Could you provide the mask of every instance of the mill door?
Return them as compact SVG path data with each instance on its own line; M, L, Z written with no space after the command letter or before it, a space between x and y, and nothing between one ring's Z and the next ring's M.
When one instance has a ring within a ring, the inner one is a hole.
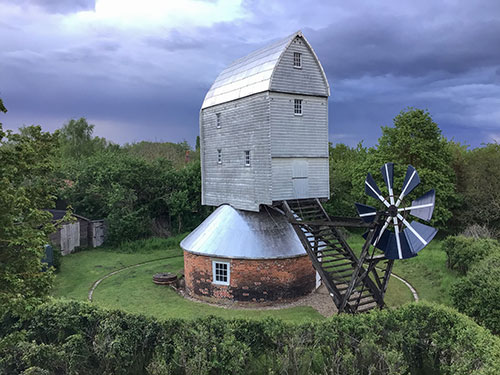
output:
M292 172L292 181L293 185L294 197L296 199L309 198L308 168L308 164L307 160L294 160L292 166L293 171Z

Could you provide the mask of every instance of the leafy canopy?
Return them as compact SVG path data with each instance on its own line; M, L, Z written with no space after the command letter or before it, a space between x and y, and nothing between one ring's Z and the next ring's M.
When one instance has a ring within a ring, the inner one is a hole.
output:
M105 138L95 137L93 135L94 125L89 124L85 118L81 118L77 120L72 119L59 130L61 154L63 158L79 158L91 156L93 154L98 151L103 150L110 145Z
M55 187L51 178L54 154L57 148L57 134L42 132L39 126L24 127L18 135L10 131L4 132L0 123L0 286L0 310L10 307L21 311L41 301L48 293L52 279L51 272L43 272L42 258L44 253L44 246L48 241L48 234L55 230L51 222L51 215L42 209L53 207ZM3 113L7 111L0 99L0 108Z
M420 109L409 108L405 111L401 111L394 119L394 127L382 126L382 135L379 139L378 148L370 150L370 154L367 160L367 169L376 176L380 175L379 169L385 162L395 162L395 177L394 184L396 194L401 191L407 166L411 165L416 168L422 181L412 197L418 197L431 189L436 189L436 206L433 218L433 225L444 229L447 222L452 216L452 209L457 205L458 199L455 186L455 175L451 165L452 158L446 139L442 136L441 131L428 112Z

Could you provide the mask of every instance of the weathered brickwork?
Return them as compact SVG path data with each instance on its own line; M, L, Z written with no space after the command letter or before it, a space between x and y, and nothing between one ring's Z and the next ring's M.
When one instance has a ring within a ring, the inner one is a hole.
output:
M264 302L290 300L308 294L315 288L315 272L307 255L300 257L281 259L260 259L256 260L240 259L221 259L192 254L184 251L184 266L186 286L186 292L193 297L214 301L219 300L249 302ZM219 285L212 282L212 260L218 260L230 263L230 285Z

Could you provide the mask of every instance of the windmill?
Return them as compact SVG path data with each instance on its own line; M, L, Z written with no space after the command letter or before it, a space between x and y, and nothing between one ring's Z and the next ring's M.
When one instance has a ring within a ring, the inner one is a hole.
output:
M328 100L330 89L327 77L316 54L303 33L299 31L232 62L219 75L207 92L200 111L200 150L203 205L216 207L215 211L180 243L184 256L186 295L211 302L266 303L290 301L307 295L323 282L339 310L353 313L384 306L384 296L394 260L412 257L425 246L435 234L435 230L417 221L408 222L410 216L425 220L430 219L434 205L434 192L430 192L406 207L402 206L403 200L419 183L418 173L410 166L401 194L395 197L393 189L393 164L388 163L382 169L389 192L384 197L370 174L366 182L367 193L383 204L382 211L366 205L357 205L361 218L334 217L327 214L321 202L330 199L328 131ZM342 228L368 228L361 252L352 250L342 234Z
M321 277L339 311L353 313L366 311L375 307L384 308L384 297L395 260L415 257L433 238L438 230L417 220L430 221L435 205L435 191L431 190L409 204L406 204L410 193L421 183L417 172L413 166L408 166L405 178L399 194L396 194L394 184L394 163L387 163L382 166L381 171L387 190L387 195L383 195L370 172L365 179L365 193L381 203L381 209L359 203L355 203L360 218L337 217L329 216L324 210L319 200L297 200L283 202L283 208L317 271ZM343 236L341 228L368 228L364 236L365 242L359 255L352 249Z
M365 183L365 193L379 201L384 205L384 211L378 212L376 208L358 203L355 204L360 217L367 223L374 222L378 214L384 217L383 226L379 224L371 242L373 246L383 251L387 259L405 259L413 257L429 243L437 233L436 229L414 220L410 223L406 217L410 215L428 222L432 217L435 204L435 190L431 190L412 202L410 206L403 206L404 199L421 183L417 172L413 166L408 166L402 189L399 195L395 196L393 183L394 171L394 163L385 163L381 170L388 192L388 198L383 196L372 175L368 173ZM392 226L393 231L389 231Z

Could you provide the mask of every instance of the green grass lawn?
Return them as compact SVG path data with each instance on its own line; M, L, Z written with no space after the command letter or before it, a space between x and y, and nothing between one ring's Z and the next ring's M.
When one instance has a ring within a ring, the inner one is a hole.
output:
M155 285L152 281L152 274L159 272L180 272L183 268L182 252L176 242L153 239L123 246L119 249L95 249L83 251L63 257L60 271L57 275L53 293L53 297L81 300L87 300L89 290L94 282L112 271L136 264L156 260L150 263L123 271L102 281L94 292L93 303L106 308L119 309L130 312L154 316L163 319L175 317L192 318L213 315L229 318L235 317L250 318L278 317L287 321L295 321L320 320L325 318L311 307L294 307L279 309L231 309L213 306L188 300L180 296L169 287ZM396 307L413 300L411 293L405 285L396 279L391 279L386 296L386 302L389 307Z
M150 315L161 319L180 318L190 319L212 315L228 318L256 318L273 317L295 322L311 320L320 320L324 318L311 307L295 307L276 310L240 309L231 309L213 306L185 299L176 293L171 287L155 285L152 281L152 275L158 272L172 271L183 267L183 257L170 259L156 262L124 271L103 281L96 290L94 296L94 303L107 308L118 308L129 312Z
M182 256L182 250L176 246L172 246L171 242L179 242L156 239L152 239L147 241L137 241L132 244L132 248L128 245L124 245L122 249L104 248L86 250L72 254L63 257L60 271L56 276L54 288L52 294L55 297L62 297L80 300L87 300L88 292L94 282L103 276L113 271L124 267L165 257Z

